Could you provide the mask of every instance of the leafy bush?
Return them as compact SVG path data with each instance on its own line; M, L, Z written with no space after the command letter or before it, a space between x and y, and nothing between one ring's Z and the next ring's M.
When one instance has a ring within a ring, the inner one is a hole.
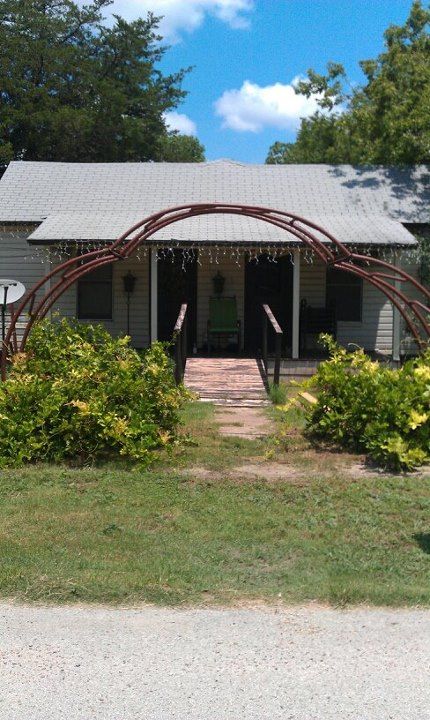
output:
M161 344L155 343L142 357L129 346L129 338L114 339L105 329L62 320L54 323L45 321L36 326L28 342L26 352L15 356L6 382L0 384L0 466L16 466L32 461L88 460L118 454L141 461L147 459L153 450L169 443L175 433L183 392L175 386L170 360Z
M417 359L409 361L397 371L373 361L360 349L351 353L340 347L328 336L322 337L329 350L330 359L320 365L312 383L317 389L318 402L307 411L307 430L314 436L354 451L365 452L378 462L397 469L411 469L430 460L430 349Z

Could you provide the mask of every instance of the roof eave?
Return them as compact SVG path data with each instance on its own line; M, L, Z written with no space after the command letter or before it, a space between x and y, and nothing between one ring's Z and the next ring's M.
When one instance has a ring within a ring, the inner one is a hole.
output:
M298 247L305 244L301 241L293 240L278 241L280 240L254 241L233 240L225 241L202 241L171 239L170 241L154 238L148 238L143 244L147 246L167 246L169 242L173 245L178 247L182 246L205 247L209 246L226 247L271 247L275 246ZM85 239L81 238L69 239L29 239L27 240L30 246L53 247L60 245L91 244L97 243L107 245L113 244L116 241L112 239L107 240L101 239ZM418 241L412 240L405 242L371 242L371 243L356 241L355 242L343 241L342 244L346 246L356 246L383 248L410 248L418 246ZM329 241L321 241L325 244L329 245Z

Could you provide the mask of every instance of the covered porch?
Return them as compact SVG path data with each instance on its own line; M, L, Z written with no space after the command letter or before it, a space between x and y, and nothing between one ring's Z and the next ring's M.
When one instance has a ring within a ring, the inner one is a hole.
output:
M270 374L271 356L277 355L279 369L284 375L309 374L316 367L317 337L320 332L332 332L342 344L355 344L399 361L401 349L401 316L386 295L376 285L327 262L338 237L347 253L347 246L365 256L365 265L369 267L383 259L401 268L407 264L406 250L413 242L410 234L399 224L380 217L364 224L358 218L324 217L324 226L330 228L331 235L310 222L314 233L320 234L314 246L304 241L306 221L283 212L282 227L275 211L237 206L196 206L198 214L194 217L179 213L178 219L164 223L159 220L173 211L154 215L154 221L132 224L142 216L119 213L78 217L47 218L32 236L30 242L38 245L41 238L49 238L51 268L68 258L93 250L93 255L109 253L112 259L82 276L59 296L52 308L61 315L77 316L81 321L102 321L113 334L129 334L135 347L145 347L156 340L169 341L178 334L177 324L182 312L181 332L186 323L186 341L182 340L181 358L209 354L262 357ZM215 296L234 302L239 331L236 335L225 333L215 344L209 340L211 298ZM127 240L127 252L122 254L122 236ZM106 234L120 239L109 244ZM257 218L252 215L261 210L264 214ZM133 236L134 229L142 227L142 231Z
M187 347L189 352L195 355L232 355L253 356L261 354L263 349L264 305L268 305L274 317L282 330L282 356L297 359L300 355L300 299L301 258L299 248L293 248L284 253L279 247L276 253L263 249L259 251L242 247L226 248L216 246L196 248L191 252L186 248L152 248L149 254L150 276L150 341L158 340L169 341L172 337L172 333L181 305L187 304ZM233 306L238 326L238 332L229 334L228 330L215 336L209 336L214 319L211 315L214 300L224 301L226 308ZM269 352L274 352L275 345L274 336L269 329L267 340Z
M399 361L401 352L401 318L385 295L374 287L341 271L333 272L308 250L287 244L283 246L251 248L240 246L194 247L191 253L189 248L151 248L148 254L149 296L149 341L170 340L182 303L187 304L187 353L195 355L242 356L255 357L264 354L264 327L267 323L267 347L269 358L275 356L276 332L272 319L282 331L281 346L282 374L310 374L323 353L316 340L320 332L331 332L342 345L355 344L374 354ZM217 282L221 279L222 289L218 297L234 300L240 327L239 340L233 335L208 342L208 330L211 320L211 299L217 296ZM263 305L269 308L271 318L264 312Z

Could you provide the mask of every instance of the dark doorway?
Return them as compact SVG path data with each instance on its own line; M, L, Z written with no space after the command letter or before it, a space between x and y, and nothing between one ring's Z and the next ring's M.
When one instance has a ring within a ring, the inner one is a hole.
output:
M158 337L160 341L171 341L173 330L178 316L181 304L185 302L188 304L187 317L187 338L188 352L191 353L197 338L197 266L196 257L183 263L183 255L181 250L159 250L158 255Z
M291 351L292 325L293 269L289 255L281 257L275 262L266 255L260 255L257 263L253 258L245 263L245 348L247 352L255 354L261 349L262 337L262 304L267 302L284 333L282 350L284 355ZM269 352L274 352L275 334L269 330L268 335L268 346Z

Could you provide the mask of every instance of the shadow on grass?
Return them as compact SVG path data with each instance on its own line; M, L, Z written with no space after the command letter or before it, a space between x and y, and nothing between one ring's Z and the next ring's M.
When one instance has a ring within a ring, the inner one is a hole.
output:
M412 536L422 551L427 554L430 554L430 533L416 533Z

